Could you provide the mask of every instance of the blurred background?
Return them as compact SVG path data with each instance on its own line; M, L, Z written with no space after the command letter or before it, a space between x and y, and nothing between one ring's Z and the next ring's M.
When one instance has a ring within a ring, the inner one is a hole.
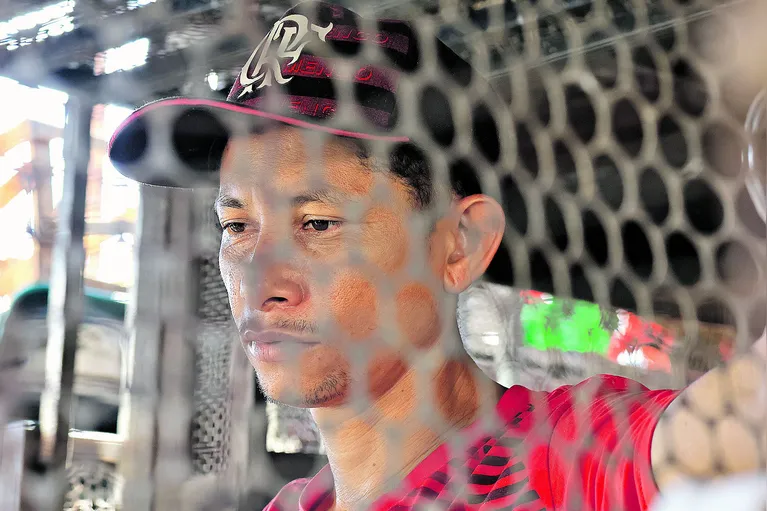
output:
M323 464L323 445L310 418L301 411L266 403L235 340L216 260L218 235L212 227L209 193L143 188L119 175L105 156L110 135L135 107L164 96L183 95L223 98L266 27L292 5L286 0L5 0L0 7L0 348L6 429L0 444L0 506L1 510L34 509L260 509L287 480L312 474ZM514 108L521 175L504 180L501 187L514 237L528 249L530 273L526 281L512 271L514 256L507 250L508 268L491 268L494 279L463 294L459 306L461 335L482 370L503 384L549 389L603 372L629 375L652 387L682 387L763 333L767 308L760 264L765 254L763 93L733 104L722 97L715 69L720 61L704 35L724 35L726 23L706 32L716 18L714 1L567 0L546 6L511 0L466 1L455 17L441 18L440 38L469 58L479 39L486 50L482 70ZM438 1L377 3L378 14L425 15L441 11ZM584 246L583 265L555 262L577 242ZM600 150L589 142L595 131L607 134L616 150ZM569 291L558 292L559 273L569 284ZM558 123L570 126L566 134L556 134ZM373 5L346 1L353 8Z

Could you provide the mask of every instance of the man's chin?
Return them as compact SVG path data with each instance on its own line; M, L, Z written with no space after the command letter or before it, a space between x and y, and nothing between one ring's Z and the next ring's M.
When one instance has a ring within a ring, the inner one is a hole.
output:
M341 406L346 402L348 387L348 380L344 377L328 377L318 384L312 385L280 385L276 388L275 382L265 382L259 377L258 380L261 391L268 401L277 404L301 408L315 408ZM297 392L290 389L302 389Z
M335 396L324 396L320 397L314 396L275 396L264 393L268 402L284 406L291 406L294 408L327 408L335 406L339 406L346 402L346 398L342 393Z
M344 396L330 397L326 399L318 399L305 396L300 396L292 398L287 398L278 396L274 397L266 394L266 399L268 402L283 406L288 406L296 408L302 408L306 409L315 408L327 408L342 405L345 401Z

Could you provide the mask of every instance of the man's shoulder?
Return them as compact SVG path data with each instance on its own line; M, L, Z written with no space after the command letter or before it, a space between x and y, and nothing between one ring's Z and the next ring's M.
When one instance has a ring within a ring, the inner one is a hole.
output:
M294 480L286 484L264 509L264 511L295 511L299 509L299 501L303 491L311 479L305 478Z
M536 424L540 426L540 421L548 417L554 420L567 411L586 404L590 408L611 403L611 397L628 396L635 396L640 402L644 399L652 399L653 392L639 382L621 376L601 374L586 379L577 384L561 386L547 391L535 391L522 386L511 386L500 399L497 409L499 416L506 426L504 431L506 434L510 430L528 432Z

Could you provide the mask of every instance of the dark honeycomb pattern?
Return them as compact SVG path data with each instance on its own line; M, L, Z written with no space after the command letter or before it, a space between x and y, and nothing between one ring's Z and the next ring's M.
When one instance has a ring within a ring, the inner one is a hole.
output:
M492 280L519 288L535 289L563 297L577 297L633 311L648 318L671 311L690 329L683 334L695 338L697 322L731 325L737 333L737 349L744 350L765 328L767 253L765 223L752 195L762 193L764 184L744 178L742 156L748 149L744 132L745 114L732 106L720 88L727 72L726 53L710 41L726 37L729 2L676 0L573 2L509 1L478 11L466 2L435 3L427 15L418 3L387 2L387 14L417 16L423 56L438 61L430 34L441 33L486 76L496 91L487 91L483 80L476 79L455 83L439 62L427 61L403 75L403 100L415 106L401 109L398 123L410 133L437 176L449 176L456 165L469 170L471 181L503 202L509 226L500 255L489 273ZM198 255L199 299L196 344L195 409L190 447L196 473L222 473L229 467L233 326L208 224ZM183 50L193 64L207 61L209 49L226 37L244 36L222 20L237 18L237 11L213 20L197 18L161 45L168 54ZM73 479L77 491L94 494L110 483L108 468L99 466ZM439 104L452 129L439 131L420 116L426 98ZM354 99L349 91L339 90L339 114L354 114ZM475 129L481 117L494 126L490 134L478 136ZM188 72L189 88L194 90L204 79ZM754 168L764 168L764 148L759 148ZM210 30L207 23L222 23L222 32Z
M719 322L724 310L742 312L726 315L725 322L738 328L741 346L754 338L764 326L764 312L752 304L764 304L765 228L758 220L739 171L744 138L738 133L743 120L723 107L717 93L716 61L700 44L700 29L691 30L686 21L706 15L706 2L675 4L655 0L639 11L629 3L616 1L560 10L536 19L510 15L509 10L464 11L474 26L495 35L497 27L507 27L503 38L475 39L477 47L501 44L515 51L488 53L491 63L484 63L470 45L464 51L479 69L490 69L491 80L511 109L489 108L496 124L514 127L501 135L495 155L479 141L468 151L457 143L472 125L455 121L455 132L433 132L427 123L421 143L427 153L441 151L452 162L469 162L480 183L497 180L509 223L507 239L512 268L500 273L502 283L598 301L653 317L657 302L700 321ZM203 265L202 317L213 320L228 317L226 295L212 259ZM407 76L415 88L414 97L427 96L451 113L450 81L441 79L441 70L418 70ZM205 398L199 416L199 446L217 443L225 430L225 398ZM228 358L212 349L200 355L220 371ZM445 37L459 48L463 37L459 31L444 29ZM219 466L218 450L205 455L204 467ZM534 32L540 47L526 45L523 34ZM434 22L459 26L453 18L439 19ZM201 372L214 375L201 364Z

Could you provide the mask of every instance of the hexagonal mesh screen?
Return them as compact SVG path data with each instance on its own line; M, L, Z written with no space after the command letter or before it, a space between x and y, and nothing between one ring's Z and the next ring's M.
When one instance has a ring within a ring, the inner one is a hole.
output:
M663 0L415 2L301 4L295 8L275 2L220 2L184 9L180 2L140 2L104 19L149 32L144 62L100 82L102 88L143 103L171 92L194 96L147 104L121 125L110 145L114 166L124 174L145 183L143 234L165 230L164 242L139 253L139 269L161 255L168 274L186 267L181 288L162 287L156 306L142 303L140 272L134 328L158 336L158 391L179 393L141 409L151 427L143 427L135 414L131 428L156 440L141 457L124 437L130 475L146 472L152 510L179 503L201 509L253 509L266 505L289 480L318 475L285 488L275 509L328 509L332 503L399 510L432 503L444 509L646 509L653 492L643 493L647 475L630 463L650 465L649 441L626 442L683 388L743 353L764 333L767 316L764 93L739 76L735 58L741 2ZM706 410L680 398L690 429L709 439L755 430L758 419L718 396ZM82 500L120 508L108 465L72 467L67 510ZM669 444L651 468L663 485L667 474L720 474L731 469L731 453L713 449L700 467L680 469L690 456ZM103 2L77 2L75 22L94 30ZM500 400L528 403L509 416L494 412L500 387L511 388ZM560 467L562 483L544 483L536 464ZM357 473L374 479L357 493L339 484ZM175 437L158 418L175 414L183 428ZM366 444L366 456L350 457L344 447ZM27 51L26 44L8 43L8 53ZM156 327L142 313L157 307ZM143 283L167 278L159 271ZM171 188L160 200L156 186ZM157 481L177 481L167 491ZM717 421L728 414L728 430ZM608 480L619 471L620 486Z

